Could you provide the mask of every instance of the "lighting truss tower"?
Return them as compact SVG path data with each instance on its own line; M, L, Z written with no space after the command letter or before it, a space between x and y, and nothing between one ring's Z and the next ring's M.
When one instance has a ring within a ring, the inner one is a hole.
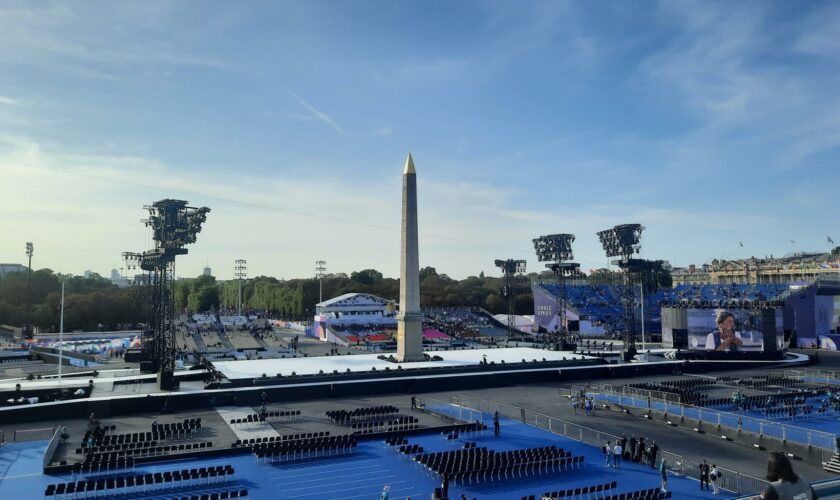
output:
M319 281L319 303L323 301L322 294L322 281L326 274L326 261L320 260L315 261L315 276Z
M34 252L34 246L32 242L26 242L26 254L28 258L27 294L27 319L26 330L24 333L24 337L28 339L33 337L33 333L31 311L31 286L32 264L32 259Z
M515 327L515 310L514 306L515 292L515 287L521 282L526 271L526 260L507 259L503 260L497 259L494 265L502 270L504 282L504 286L501 291L503 297L507 300L508 310L508 330L509 336L513 336L513 331Z
M175 362L174 300L175 256L187 254L188 250L184 247L195 242L210 209L206 207L197 208L188 206L186 201L181 200L163 199L143 208L149 212L149 217L141 221L147 226L152 228L155 247L142 253L128 252L123 253L127 268L134 269L138 267L147 273L146 280L151 311L151 338L144 342L142 367L148 372L158 372L158 386L163 390L170 390L176 387L174 376Z
M558 344L562 342L562 349L574 349L573 345L568 336L568 324L566 315L567 303L567 278L579 277L579 264L570 261L574 258L572 244L575 240L575 235L562 233L542 236L534 239L533 242L538 261L546 263L546 267L557 277L560 288L560 292L557 298L557 306L558 322L553 337L553 342L556 348L561 348Z
M644 271L646 261L632 258L641 251L641 234L645 228L639 224L623 224L597 233L607 257L619 257L620 259L612 262L620 267L623 271L623 284L621 292L624 326L623 338L625 346L625 360L630 360L636 355L634 309L635 296L635 283Z
M237 259L235 263L234 271L235 270L234 276L238 279L239 284L238 291L238 315L242 315L242 281L247 278L247 261L244 259Z

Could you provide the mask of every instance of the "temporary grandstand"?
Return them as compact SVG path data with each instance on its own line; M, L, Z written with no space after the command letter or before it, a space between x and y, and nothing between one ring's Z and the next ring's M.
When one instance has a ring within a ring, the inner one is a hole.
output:
M660 334L662 330L660 309L663 303L685 307L707 308L749 304L758 301L783 301L789 297L792 289L790 284L755 284L751 285L679 285L670 289L661 289L644 297L644 330L650 334ZM623 314L620 298L620 285L578 285L565 287L573 331L586 336L610 336L620 331L623 326ZM535 306L535 323L549 332L556 323L557 306L560 289L557 284L533 284ZM639 314L634 320L641 324L641 304Z

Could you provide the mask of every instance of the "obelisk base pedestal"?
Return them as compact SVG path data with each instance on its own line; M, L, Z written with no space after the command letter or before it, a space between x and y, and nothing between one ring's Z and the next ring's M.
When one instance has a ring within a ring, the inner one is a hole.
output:
M397 315L398 324L397 341L398 350L396 358L398 362L408 362L425 361L425 356L422 349L422 314Z

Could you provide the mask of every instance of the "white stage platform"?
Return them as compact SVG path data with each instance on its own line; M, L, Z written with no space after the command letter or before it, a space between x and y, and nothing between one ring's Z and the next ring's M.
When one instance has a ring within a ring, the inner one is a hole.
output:
M398 364L377 359L378 354L366 354L342 356L328 356L296 358L232 361L214 361L213 366L229 380L258 378L265 374L269 376L275 376L279 373L284 376L289 376L293 371L298 375L309 375L318 374L320 370L328 374L336 370L340 373L345 373L349 367L351 372L368 371L375 367L377 371L383 370L387 367L395 371L399 365L403 371L432 367L436 368L479 365L485 357L488 363L494 362L498 365L503 361L507 363L518 363L524 359L529 362L535 359L540 360L555 361L594 358L567 351L553 351L521 347L519 348L480 349L438 351L428 352L429 355L443 357L442 361L429 361Z

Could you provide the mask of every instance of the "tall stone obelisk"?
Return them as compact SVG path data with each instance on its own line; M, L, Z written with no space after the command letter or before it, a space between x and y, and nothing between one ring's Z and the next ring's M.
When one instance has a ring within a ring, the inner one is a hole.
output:
M399 362L421 361L425 359L422 349L422 316L420 308L419 264L417 206L416 173L410 152L403 171L402 199L401 246L400 281L400 299L398 319L397 346L397 358Z

